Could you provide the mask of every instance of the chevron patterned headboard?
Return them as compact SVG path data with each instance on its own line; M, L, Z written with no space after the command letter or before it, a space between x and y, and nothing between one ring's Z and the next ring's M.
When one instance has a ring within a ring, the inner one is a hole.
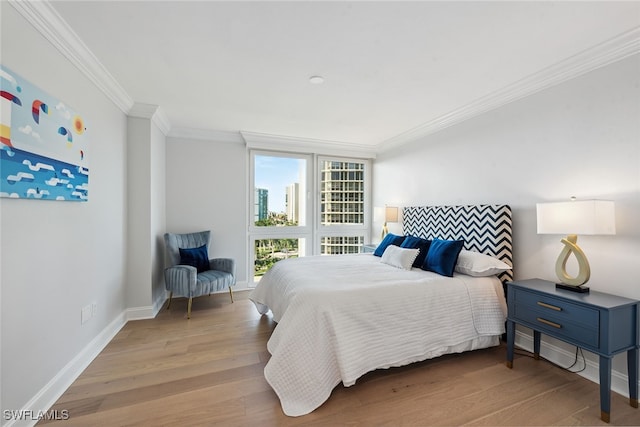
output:
M507 205L466 205L461 206L437 206L403 207L403 231L405 235L411 235L428 239L437 238L451 240L465 240L464 249L475 251L493 256L512 266L512 229L511 208ZM501 274L499 278L504 282L513 280L513 269Z

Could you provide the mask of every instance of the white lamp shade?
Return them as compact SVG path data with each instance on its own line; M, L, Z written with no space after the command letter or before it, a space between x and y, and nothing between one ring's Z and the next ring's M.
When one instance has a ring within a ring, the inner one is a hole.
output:
M574 201L564 202L542 203L537 203L537 234L588 235L611 235L615 234L615 210L613 201L593 200L587 200L585 201Z
M386 207L385 210L385 222L398 222L398 207Z

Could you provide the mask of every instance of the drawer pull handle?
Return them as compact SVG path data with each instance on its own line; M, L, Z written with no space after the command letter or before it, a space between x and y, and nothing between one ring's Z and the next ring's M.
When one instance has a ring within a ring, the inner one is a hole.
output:
M555 306L542 302L537 302L538 305L543 307L551 309L557 311L562 311L562 308Z
M559 329L562 328L562 325L554 322L549 321L545 319L538 317L537 320L538 321L545 324Z

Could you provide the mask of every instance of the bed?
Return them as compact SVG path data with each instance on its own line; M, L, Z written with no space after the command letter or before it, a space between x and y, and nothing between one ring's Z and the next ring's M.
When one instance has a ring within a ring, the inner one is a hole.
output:
M260 313L265 314L270 310L277 324L266 346L271 356L264 370L266 379L278 396L284 413L289 416L301 416L311 412L327 400L335 386L342 382L345 388L355 384L358 378L372 370L401 366L451 353L457 353L499 345L507 312L502 283L512 279L512 269L501 269L498 275L476 277L455 272L452 278L418 268L403 269L391 266L372 254L352 254L336 256L315 256L284 260L277 263L266 273L249 297ZM403 207L403 234L428 239L464 240L464 251L489 255L511 267L512 263L511 211L508 205L475 205L467 206Z

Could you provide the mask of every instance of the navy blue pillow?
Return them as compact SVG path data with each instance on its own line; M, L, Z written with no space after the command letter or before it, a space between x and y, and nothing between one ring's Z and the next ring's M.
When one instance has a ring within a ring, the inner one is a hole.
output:
M209 270L209 264L208 253L206 245L195 248L179 248L180 256L181 257L180 264L184 265L188 265L192 266L196 268L198 273Z
M381 257L387 247L390 245L400 246L404 240L406 236L400 236L389 233L385 237L382 241L377 247L373 254L376 256Z
M452 277L457 260L464 244L464 240L456 240L458 241L434 239L431 244L424 262L421 268L425 270L432 271L444 276Z
M405 239L400 246L402 248L416 248L420 250L412 266L420 268L424 262L430 247L431 241L417 237L413 236L406 236Z

